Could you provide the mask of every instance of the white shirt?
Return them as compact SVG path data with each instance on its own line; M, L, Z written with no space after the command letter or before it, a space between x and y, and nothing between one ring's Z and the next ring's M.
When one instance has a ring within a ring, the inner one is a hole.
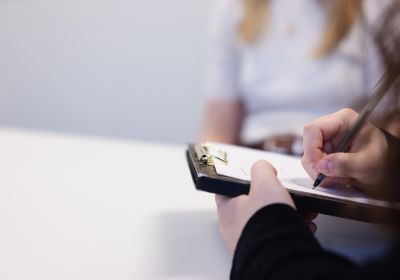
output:
M305 123L322 115L334 112L345 107L358 108L365 103L374 85L382 73L369 33L362 26L359 20L355 22L347 36L330 55L317 59L312 53L319 45L325 26L325 12L316 0L272 0L267 15L267 31L256 43L238 43L238 26L242 19L243 11L242 0L219 0L211 21L210 40L211 45L206 86L206 93L209 99L237 99L243 102L245 109L241 139L245 144L252 144L274 135L292 133L301 135ZM365 4L367 22L375 21L378 13L382 8L377 9L377 5L382 6L382 1L367 0Z

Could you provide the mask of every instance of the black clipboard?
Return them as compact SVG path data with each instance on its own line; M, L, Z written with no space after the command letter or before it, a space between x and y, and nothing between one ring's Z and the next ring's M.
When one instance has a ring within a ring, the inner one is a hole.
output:
M400 215L400 208L399 203L388 202L381 206L380 205L360 203L355 201L336 199L329 197L311 195L308 193L304 193L288 190L292 197L299 211L314 211L323 214L362 221L367 222L388 224L389 223L399 223ZM189 144L186 153L187 161L194 184L197 190L232 197L248 194L250 187L250 182L248 181L220 175L216 173L214 166L207 164L205 160L201 159L202 155L198 155L198 144Z

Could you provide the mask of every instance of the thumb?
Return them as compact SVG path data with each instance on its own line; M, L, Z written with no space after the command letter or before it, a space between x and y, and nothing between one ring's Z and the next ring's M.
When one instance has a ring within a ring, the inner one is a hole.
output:
M265 189L266 186L270 187L278 183L276 170L271 164L266 161L262 160L260 160L253 164L252 168L251 169L251 184L250 193L254 193L259 191L263 189Z
M355 163L355 155L351 153L334 153L326 156L319 161L317 167L319 172L327 176L334 177L353 177Z

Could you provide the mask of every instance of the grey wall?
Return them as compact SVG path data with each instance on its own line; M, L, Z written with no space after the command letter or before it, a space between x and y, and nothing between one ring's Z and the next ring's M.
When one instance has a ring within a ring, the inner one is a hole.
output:
M174 142L194 141L198 134L202 112L204 67L206 38L206 23L212 0L45 0L0 0L0 125L34 128L146 140Z

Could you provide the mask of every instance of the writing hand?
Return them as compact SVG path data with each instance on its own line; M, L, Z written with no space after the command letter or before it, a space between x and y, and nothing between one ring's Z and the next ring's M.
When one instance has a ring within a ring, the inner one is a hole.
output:
M304 128L303 135L304 155L302 161L303 166L309 175L314 179L321 173L328 176L322 183L321 186L326 186L333 183L348 184L358 187L369 193L374 194L379 192L375 186L379 186L384 180L384 173L388 147L386 139L382 131L367 121L353 140L348 153L332 153L346 132L350 127L359 114L350 109L343 109L335 113L320 118L307 124Z

